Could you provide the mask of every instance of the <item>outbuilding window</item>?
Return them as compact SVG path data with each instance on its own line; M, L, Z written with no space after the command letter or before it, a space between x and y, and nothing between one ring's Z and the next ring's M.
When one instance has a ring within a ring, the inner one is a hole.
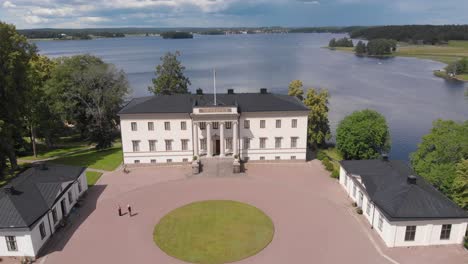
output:
M260 120L260 128L265 128L266 126L266 121L264 120Z
M383 231L383 218L381 214L379 214L378 227L379 230L382 231Z
M366 210L366 214L370 216L371 208L371 204L369 200L367 202Z
M68 192L68 198L70 206L73 202L73 196L71 191Z
M5 236L7 247L8 251L18 251L17 243L16 241L16 237L14 236Z
M39 225L39 228L41 239L42 240L45 238L46 234L45 226L43 222Z
M444 224L443 226L442 224L440 239L443 240L449 240L450 238L451 229L452 225L450 224Z
M414 241L415 239L416 230L416 226L406 226L405 239L405 241Z
M52 215L53 223L56 224L58 220L57 213L57 212L56 208L53 208L52 211Z

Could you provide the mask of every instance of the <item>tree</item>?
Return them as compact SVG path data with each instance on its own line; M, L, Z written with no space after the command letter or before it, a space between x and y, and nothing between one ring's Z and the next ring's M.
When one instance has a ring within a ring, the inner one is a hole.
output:
M387 39L373 39L368 42L367 47L367 51L368 55L378 56L385 55L389 55L396 50L397 43L395 40Z
M75 124L81 132L83 137L87 138L92 143L96 143L96 148L100 149L110 147L115 137L117 121L117 113L123 104L125 97L129 91L128 84L124 72L116 69L113 65L105 63L99 58L89 55L79 55L77 56L60 58L57 65L53 71L51 79L47 83L47 90L50 96L55 98L55 106L65 119Z
M185 67L181 63L178 58L181 52L177 51L173 53L168 52L161 58L162 64L158 65L155 72L156 78L152 79L153 86L147 87L149 91L157 95L162 95L183 94L188 93L188 86L192 84L189 79L184 74Z
M303 99L303 85L302 81L298 80L294 80L289 84L288 89L288 95L297 97L298 99L302 101Z
M356 46L355 49L356 54L361 55L365 54L367 52L367 48L365 43L363 41L359 41Z
M466 210L468 209L468 159L464 159L456 165L456 174L454 180L452 189L453 193L452 195L454 202L455 202L461 207Z
M329 47L336 47L336 39L334 38L332 38L329 43Z
M439 120L434 122L430 133L424 136L416 151L411 154L411 163L414 170L429 182L449 197L453 194L452 189L456 172L456 165L464 159L468 159L468 120L461 124L451 120Z
M312 145L314 149L325 144L327 139L328 141L331 137L331 134L329 125L328 114L329 94L327 90L323 90L317 91L314 88L308 89L307 95L304 101L304 103L310 110L308 117L308 143Z
M29 43L25 37L18 34L14 26L0 22L0 122L2 123L0 131L0 152L2 152L2 157L8 157L12 170L17 168L16 152L15 147L23 141L21 135L26 98L30 87L28 76L29 64L30 59L36 52L35 46ZM0 158L0 163L7 164L1 160L5 158Z
M346 117L340 122L337 128L336 142L338 150L342 153L344 159L372 159L380 157L381 153L387 153L390 149L390 133L384 116L373 110L365 109L367 110L357 111Z

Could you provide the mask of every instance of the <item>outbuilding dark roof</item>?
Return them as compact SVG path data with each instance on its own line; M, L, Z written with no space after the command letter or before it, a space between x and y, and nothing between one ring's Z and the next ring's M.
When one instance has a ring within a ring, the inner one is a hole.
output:
M176 95L165 95L151 96L132 99L118 114L164 113L192 113L193 107L200 106L214 106L214 94L178 94ZM309 109L299 100L295 97L286 95L267 93L241 93L237 94L217 94L217 106L237 106L240 112L258 112L281 111L308 111Z
M7 228L27 228L31 226L51 208L63 191L79 177L86 168L83 167L48 164L45 168L41 167L36 167L30 168L20 174L8 185L0 189L0 229Z
M421 177L417 175L404 161L382 160L354 160L350 161L340 161L341 165L347 173L360 176L366 191L370 198L383 212L389 220L394 221L417 220L443 219L452 218L468 218L468 213L454 203ZM415 180L413 184L407 179L411 174Z

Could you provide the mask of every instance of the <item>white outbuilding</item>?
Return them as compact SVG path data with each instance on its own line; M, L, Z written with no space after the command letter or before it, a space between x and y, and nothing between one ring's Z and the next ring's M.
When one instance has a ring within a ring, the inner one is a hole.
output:
M341 161L340 176L339 181L353 201L362 209L363 215L370 225L379 235L388 247L424 246L433 245L461 244L467 231L468 213L453 202L421 177L415 174L409 166L403 161L396 161L385 159L379 160L355 160Z
M77 202L78 198L87 190L87 181L85 173L85 168L61 165L43 164L42 165L31 168L21 173L8 185L0 189L0 256L36 257L41 249L49 238L56 232L61 222L70 212Z

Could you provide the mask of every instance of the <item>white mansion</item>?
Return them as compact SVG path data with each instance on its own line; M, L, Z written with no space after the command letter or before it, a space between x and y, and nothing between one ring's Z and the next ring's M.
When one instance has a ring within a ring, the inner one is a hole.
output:
M205 94L199 89L196 94L161 95L132 99L120 112L122 141L125 164L148 163L190 162L193 157L232 156L238 155L242 160L306 160L308 109L300 100L291 96L268 93L266 89L261 89L259 93L243 93L237 94L231 89L225 94Z

